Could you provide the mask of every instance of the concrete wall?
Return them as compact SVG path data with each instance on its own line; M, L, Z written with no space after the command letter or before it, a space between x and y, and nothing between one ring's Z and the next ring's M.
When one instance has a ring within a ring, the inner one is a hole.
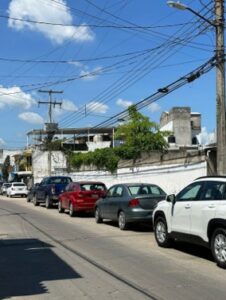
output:
M34 183L40 182L44 176L49 176L49 168L48 170L49 165L48 158L49 158L48 153L49 155L48 151L43 151L35 150L32 154L32 166ZM56 169L64 170L66 167L66 158L62 152L58 151L52 151L51 154L51 174L54 175Z
M70 175L74 181L85 180L96 180L104 182L109 188L112 184L120 183L137 182L154 183L158 185L164 189L168 194L177 192L196 178L201 176L205 176L207 171L206 168L206 162L201 162L188 165L183 164L179 164L157 167L152 166L128 168L119 169L117 175L112 175L107 172L101 171L77 172L71 173Z
M83 168L81 171L68 173L66 166L66 159L63 153L57 151L51 152L52 162L52 175L64 175L71 176L74 181L85 180L95 180L102 181L109 187L113 184L127 182L141 182L154 183L160 186L168 193L177 193L182 188L196 178L207 174L207 166L204 154L199 151L187 151L171 151L164 155L158 152L153 152L150 154L144 154L141 159L137 160L135 165L133 161L121 161L118 169L117 174L113 175L108 172L95 170L94 166L90 171L90 167ZM32 156L33 162L33 172L34 182L40 182L43 177L48 175L48 152L34 151Z

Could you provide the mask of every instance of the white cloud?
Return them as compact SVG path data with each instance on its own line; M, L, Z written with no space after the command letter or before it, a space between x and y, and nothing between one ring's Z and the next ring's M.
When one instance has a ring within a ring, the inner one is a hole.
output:
M2 109L6 107L19 107L25 109L29 109L32 105L36 103L35 101L30 94L27 94L25 93L18 87L5 88L1 86L0 87L0 109Z
M215 132L208 133L208 132L206 127L202 127L202 130L200 134L198 136L197 134L197 138L200 144L204 145L209 144L216 142L216 136Z
M97 67L92 70L89 70L87 66L84 68L87 70L83 70L80 72L80 76L82 76L82 79L85 80L93 80L97 78L99 74L100 75L102 72L102 71L101 67Z
M42 2L35 0L11 0L8 11L10 18L17 18L27 20L37 21L42 21L47 23L68 24L68 25L72 24L72 16L65 0L59 0L55 3L51 1L42 1ZM64 40L87 41L92 41L94 38L94 34L89 27L85 27L79 26L80 27L68 26L63 27L61 26L55 26L43 24L38 24L26 22L22 22L18 20L9 19L8 23L9 27L11 27L17 30L29 29L30 30L39 32L43 34L48 38L53 41L59 44L63 43Z
M33 124L44 124L44 120L39 114L32 112L25 112L18 115L18 117L22 120L28 123Z
M127 108L133 104L133 102L121 99L120 97L116 102L117 105L121 107L126 109Z
M153 103L148 106L149 110L153 113L158 111L161 110L161 106L157 103L153 102L155 103Z
M72 101L68 100L64 100L63 99L61 108L58 106L57 105L54 109L54 112L55 116L59 116L65 113L65 111L68 112L74 112L78 110L78 109L74 103Z
M0 139L0 146L2 146L6 144L4 140L1 138Z
M75 61L69 61L68 64L70 64L76 67L81 68L84 66L83 63Z
M106 105L99 102L96 102L95 101L88 103L86 106L86 111L89 112L102 113L102 114L107 112L107 111L109 107Z

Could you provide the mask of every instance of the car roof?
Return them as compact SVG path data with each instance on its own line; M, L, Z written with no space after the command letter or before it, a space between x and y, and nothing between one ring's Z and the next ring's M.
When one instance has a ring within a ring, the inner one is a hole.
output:
M118 183L114 185L118 185L133 186L138 185L139 186L146 185L150 185L159 186L157 184L151 183L144 183L135 182L131 183Z
M219 181L226 182L226 176L219 176L215 175L217 176L204 176L196 178L194 181Z
M71 183L82 184L101 184L106 185L102 182L98 181L74 181Z

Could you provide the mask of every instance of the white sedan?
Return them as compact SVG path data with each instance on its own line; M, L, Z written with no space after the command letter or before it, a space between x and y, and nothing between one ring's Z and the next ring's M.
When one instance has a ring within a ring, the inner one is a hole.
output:
M16 196L26 197L28 193L28 191L27 187L24 183L20 182L12 182L10 187L7 189L6 193L7 197L11 197Z

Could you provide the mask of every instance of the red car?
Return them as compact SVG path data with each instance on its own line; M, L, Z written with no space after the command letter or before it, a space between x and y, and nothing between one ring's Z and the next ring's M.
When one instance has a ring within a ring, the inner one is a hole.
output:
M83 211L88 212L94 212L94 207L97 200L102 197L106 195L106 191L107 189L104 183L98 182L80 181L82 182L72 182L67 185L65 190L66 191L59 195L58 210L60 214L65 210L69 210L69 214L71 217L75 215L75 213Z

